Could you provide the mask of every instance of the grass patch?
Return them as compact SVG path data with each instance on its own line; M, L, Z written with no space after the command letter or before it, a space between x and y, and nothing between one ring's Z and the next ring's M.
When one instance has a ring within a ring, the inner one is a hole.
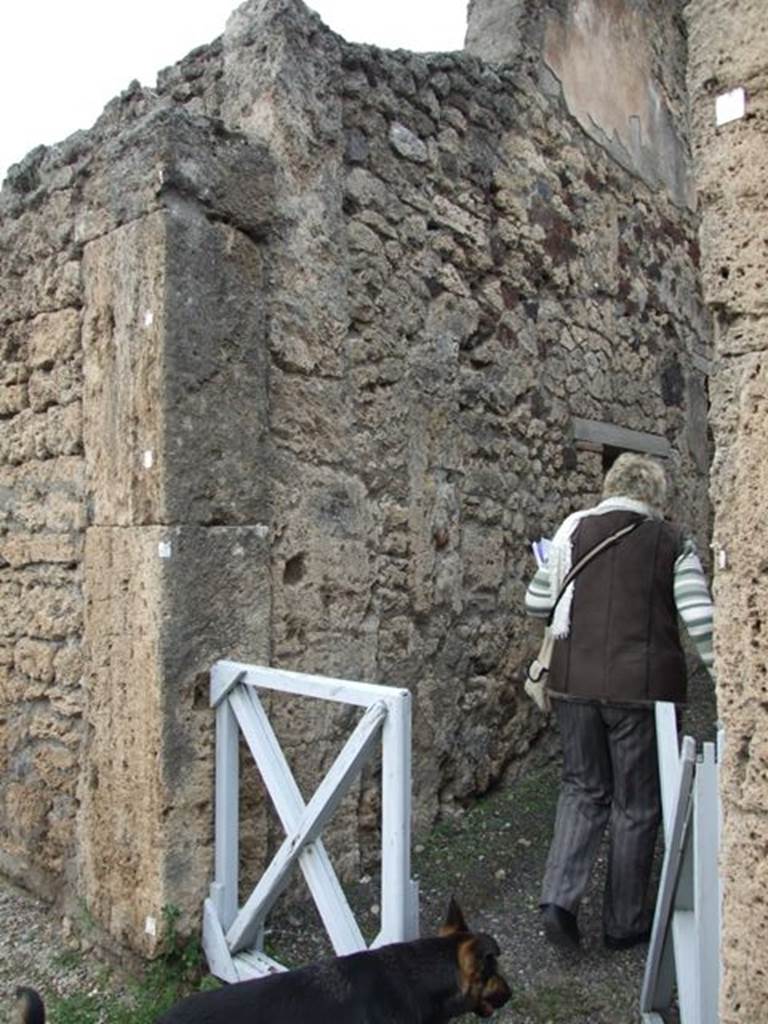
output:
M51 1024L153 1024L157 1017L179 999L196 988L188 984L173 971L169 972L161 965L151 965L142 980L132 982L125 992L119 995L100 993L79 993L73 996L52 1000L49 1013Z
M56 955L53 959L54 964L59 967L65 969L70 969L78 967L83 962L83 954L78 950L68 950Z
M536 986L530 989L515 989L505 1012L518 1016L531 1024L571 1024L580 1015L588 1014L594 1008L587 993L577 984L571 982Z
M477 905L494 905L500 882L497 872L502 868L507 876L525 877L539 874L541 857L549 842L559 786L559 767L553 762L528 775L522 775L512 783L495 789L479 800L462 817L439 823L424 841L416 846L414 853L414 871L420 881L423 890L432 889L450 894L456 884Z
M219 981L204 972L204 958L197 939L180 937L177 926L180 913L176 907L163 907L164 935L160 956L146 968L141 978L131 981L118 993L91 992L51 999L48 1009L49 1024L153 1024L157 1018L179 999L194 992L219 987Z
M503 1013L513 1020L520 1020L530 1024L572 1024L576 1021L614 1022L635 1019L634 1013L624 1017L627 1006L627 994L625 986L621 979L614 979L597 987L571 975L566 979L562 977L548 981L538 978L530 988L513 987L513 994Z

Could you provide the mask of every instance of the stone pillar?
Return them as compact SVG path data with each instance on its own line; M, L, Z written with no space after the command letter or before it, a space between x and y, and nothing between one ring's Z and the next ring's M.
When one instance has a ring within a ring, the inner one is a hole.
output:
M130 159L149 195L143 211L86 242L83 259L84 443L91 516L85 546L86 735L83 752L78 843L80 887L92 916L120 942L151 954L159 937L163 905L174 905L184 912L183 924L196 919L211 871L213 716L208 704L208 670L221 656L268 660L270 607L269 564L270 503L264 296L264 250L271 172L263 150L179 112L155 114L135 131Z
M342 44L300 0L249 0L230 16L223 39L223 119L228 126L268 145L276 165L274 207L281 234L270 264L269 348L270 354L270 420L274 449L273 503L271 665L344 678L379 681L377 618L373 608L376 576L373 534L375 513L359 462L364 448L355 411L355 389L349 369L354 356L349 337L351 320L350 282L361 259L349 237L345 210L344 49ZM298 712L295 703L278 702L269 713L301 788L309 794L330 766L335 748L329 737L346 734L349 708L308 701ZM361 875L360 788L342 804L325 839L340 875ZM241 801L250 819L262 813L263 796L245 789ZM243 836L243 858L255 863L248 836Z
M765 781L768 770L766 679L768 660L768 589L766 505L768 498L768 302L764 291L768 258L765 236L765 212L768 199L768 150L765 127L768 110L768 65L764 4L747 0L692 0L687 9L690 56L688 82L691 101L693 152L701 211L702 272L706 299L714 314L716 370L712 380L712 423L716 444L711 489L715 509L716 615L716 666L719 716L725 728L725 753L722 775L724 830L721 871L724 884L722 950L724 972L720 1013L722 1024L761 1019L768 996L768 927L763 900L768 881L768 814L765 803ZM716 97L740 87L746 92L746 116L720 126L716 125Z

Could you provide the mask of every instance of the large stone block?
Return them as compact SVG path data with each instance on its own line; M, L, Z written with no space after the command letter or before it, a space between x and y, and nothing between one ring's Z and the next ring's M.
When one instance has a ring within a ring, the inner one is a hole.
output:
M82 891L95 918L119 941L151 953L156 939L144 931L147 916L161 922L163 905L172 904L184 911L184 928L197 918L212 870L213 714L208 702L208 671L219 656L263 663L268 660L269 577L265 528L94 528L88 531L86 547L86 607L85 640L89 656L86 686L87 734L79 834Z
M185 196L204 207L212 219L230 223L250 237L263 237L271 224L273 167L265 148L223 128L222 124L164 103L152 94L129 97L129 115L122 124L108 108L103 119L103 143L91 154L89 171L76 212L73 235L80 246L162 208L169 195Z
M158 456L163 450L163 357L162 342L166 257L166 216L159 212L124 226L86 246L84 257L85 307L82 330L84 359L84 438L89 492L93 497L93 523L129 525L164 521L163 464ZM149 466L145 452L154 453Z
M175 523L250 524L269 516L269 491L271 439L269 433L268 368L265 252L235 225L211 221L204 210L182 199L169 201L163 334L163 390L164 433L159 454L165 479L162 519Z
M36 460L51 460L60 456L81 454L83 445L81 407L78 399L65 406L54 405L42 411L35 411L27 407L5 423L0 438L0 462L18 466Z
M73 358L80 350L80 315L78 309L64 309L53 313L39 315L25 325L23 340L26 362L32 368L45 368Z
M84 530L86 519L84 476L84 459L77 457L61 457L43 461L33 461L21 466L0 466L0 523L11 531L25 534L42 531L61 533Z
M0 557L15 568L37 563L56 563L75 564L82 558L82 535L70 533L49 533L27 534L13 532L0 537Z
M245 235L225 223L211 222L198 204L170 195L167 207L87 245L83 262L87 304L83 320L85 399L85 450L95 523L128 525L161 522L231 523L256 521L266 515L268 503L265 468L268 458L265 322L261 249Z
M159 640L161 565L156 555L161 530L90 529L86 539L85 640L89 658L84 690L87 730L83 753L84 775L82 781L78 839L82 893L94 917L120 941L141 946L142 921L162 891L164 833L161 826L162 803L159 797L158 771L162 763Z
M19 598L22 628L31 636L48 641L59 641L82 634L83 614L81 589L81 576L78 570L42 566L30 567L18 574L21 587Z
M227 23L224 38L224 70L226 86L223 114L227 123L253 137L267 140L273 153L286 173L299 180L312 173L318 160L324 162L328 155L322 149L335 149L341 146L341 106L338 84L340 60L340 40L324 28L318 15L302 3L286 3L282 0L249 0L235 10ZM265 44L262 49L253 45L257 40Z
M764 639L766 607L768 603L768 578L763 561L755 556L755 547L765 535L762 511L763 497L768 490L768 468L764 454L768 445L768 361L763 353L731 359L728 373L720 374L713 412L718 445L713 492L716 513L715 528L716 555L719 566L716 581L716 650L719 687L718 707L727 735L726 754L722 785L724 794L739 807L755 811L762 807L768 771L768 753L762 740L768 672L768 648Z

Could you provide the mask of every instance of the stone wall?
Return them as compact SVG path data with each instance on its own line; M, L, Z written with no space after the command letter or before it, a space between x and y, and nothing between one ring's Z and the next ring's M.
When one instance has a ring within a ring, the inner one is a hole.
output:
M170 901L195 918L211 871L211 719L205 673L217 656L409 687L414 695L414 801L417 832L487 789L542 728L517 682L536 639L522 612L523 588L533 569L529 542L595 495L614 447L649 444L668 455L677 483L676 511L705 545L708 535L706 411L708 320L699 294L696 220L670 191L650 187L584 133L553 86L545 92L516 66L489 65L473 55L410 55L345 44L296 0L251 0L230 18L224 37L161 74L156 91L132 88L111 104L93 130L49 151L37 150L10 174L1 198L0 290L6 365L0 438L8 510L2 536L4 690L3 865L15 877L68 878L68 892L84 895L95 917L123 942L151 951L143 924ZM275 701L275 724L305 791L334 756L349 715ZM361 871L375 853L376 797L368 775L343 808L330 846L343 874ZM277 837L261 807L243 845L252 869ZM37 622L41 607L59 616L54 628ZM54 374L71 388L42 387ZM60 749L69 759L51 776Z
M725 729L725 753L721 786L724 832L721 869L724 884L722 956L724 971L720 1012L722 1024L734 1024L764 1017L768 988L767 925L763 899L768 880L765 853L768 831L765 796L768 762L766 749L768 648L765 625L768 602L768 565L762 553L768 540L764 514L768 495L768 409L766 401L768 375L768 300L766 296L766 213L768 199L768 35L763 4L752 2L725 3L720 0L694 0L687 10L690 38L689 84L697 185L701 206L702 276L705 296L714 316L716 369L712 389L712 422L716 444L712 470L712 496L715 510L716 582L716 665L718 712ZM715 117L716 97L740 87L746 91L746 117L717 127Z

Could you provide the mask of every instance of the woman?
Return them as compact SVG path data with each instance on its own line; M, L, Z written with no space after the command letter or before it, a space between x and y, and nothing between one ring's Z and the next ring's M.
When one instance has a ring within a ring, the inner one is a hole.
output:
M570 515L556 532L547 564L538 570L526 593L526 609L531 616L548 617L569 568L597 544L634 522L637 528L601 551L579 572L557 605L551 626L555 640L548 685L559 725L563 754L563 771L555 827L542 885L541 912L546 936L559 946L579 946L577 915L604 829L609 824L609 853L603 911L604 943L611 949L625 949L649 939L651 915L647 894L661 810L655 736L654 701L686 701L686 666L678 630L678 613L709 670L712 665L712 603L693 543L680 529L662 519L668 485L662 466L649 457L625 453L616 460L604 480L603 499L596 507Z

